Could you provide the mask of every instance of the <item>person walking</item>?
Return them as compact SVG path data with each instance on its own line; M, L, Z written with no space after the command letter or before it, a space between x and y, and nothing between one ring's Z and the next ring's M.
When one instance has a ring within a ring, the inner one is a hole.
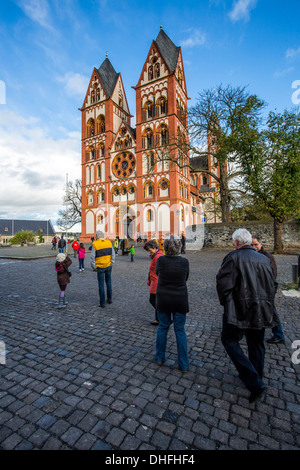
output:
M181 245L182 243L181 250L181 254L185 254L186 241L185 238L184 234L182 232L181 239Z
M134 262L135 249L134 245L131 245L130 250L129 248L129 252L131 255L131 262Z
M79 245L78 252L79 268L79 272L83 272L84 271L84 267L85 251L84 244L81 242Z
M96 240L93 242L92 247L90 258L91 265L94 271L97 271L98 286L99 292L100 302L99 307L104 308L105 306L105 285L106 283L107 299L107 303L110 304L112 303L112 283L111 279L112 269L112 265L115 261L115 252L112 245L111 241L104 238L104 233L100 231L96 233Z
M225 349L239 373L241 379L250 392L249 401L251 403L263 396L267 388L263 381L264 361L265 356L264 335L266 327L274 327L277 321L274 302L277 285L272 267L267 257L255 251L251 245L252 241L252 236L247 230L242 228L233 233L232 238L234 242L235 250L229 253L224 259L216 277L216 287L220 303L224 308L222 332L221 339ZM245 334L248 348L248 357L242 350L240 342Z
M68 304L65 293L67 286L70 282L71 273L69 270L70 265L72 264L72 260L64 253L58 253L57 257L56 255L55 269L57 273L57 281L60 288L59 300L58 304L58 308L65 308Z
M252 235L252 241L251 245L257 252L262 254L266 256L270 261L274 272L275 278L276 280L277 276L277 265L275 259L272 255L272 254L265 250L262 244L262 238L258 235ZM284 343L285 341L284 335L281 323L279 321L279 324L272 328L272 334L274 335L266 340L268 343L273 344ZM277 309L276 312L277 314Z
M77 240L75 239L72 243L72 247L74 254L74 258L76 258L77 251L79 247L79 244Z
M56 250L57 241L57 237L55 235L52 240L52 246L51 250Z
M156 296L156 304L158 320L159 322L156 339L156 345L155 360L158 365L163 365L165 358L168 332L173 316L173 325L176 339L179 369L184 373L188 372L189 361L188 357L187 340L185 329L186 315L189 311L188 294L186 282L189 276L189 260L180 256L182 244L179 239L170 238L164 241L165 256L160 257L157 261L155 270L158 277Z
M58 242L58 245L59 253L64 253L66 250L66 241L63 236L64 235L62 235Z
M117 236L114 242L114 248L116 256L118 254L119 244L119 237Z
M155 320L150 323L154 325L158 325L159 323L157 315L156 302L155 295L156 297L156 292L158 277L155 270L156 263L159 257L163 256L163 254L159 248L158 243L154 240L145 241L144 248L149 254L151 260L149 268L147 285L149 285L149 292L150 296L149 300L151 305L155 308Z

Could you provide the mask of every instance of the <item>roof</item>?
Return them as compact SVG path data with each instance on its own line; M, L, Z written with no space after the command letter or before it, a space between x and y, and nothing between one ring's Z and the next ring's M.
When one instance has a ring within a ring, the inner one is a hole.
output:
M176 68L178 60L179 53L180 51L180 47L177 47L162 29L161 29L157 37L155 42L164 60L170 71L170 72L174 72Z
M11 236L16 233L22 231L30 231L37 233L40 228L43 235L55 235L55 231L53 226L51 220L46 221L34 220L22 220L4 219L0 219L0 235L6 235ZM9 230L4 230L7 228Z
M208 155L206 154L207 155L203 155L195 157L190 158L190 164L192 173L193 172L199 171L207 169L208 170L209 169L208 162Z
M111 97L114 91L118 78L120 74L116 72L109 59L107 58L106 58L98 70L99 76L105 92L108 97Z

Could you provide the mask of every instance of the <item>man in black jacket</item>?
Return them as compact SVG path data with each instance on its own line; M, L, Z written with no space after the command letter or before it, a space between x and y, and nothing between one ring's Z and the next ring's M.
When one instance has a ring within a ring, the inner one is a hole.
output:
M217 275L217 290L220 302L224 306L223 325L221 339L226 351L237 369L240 377L250 392L250 403L261 397L266 390L266 386L263 381L264 357L265 357L264 336L265 328L275 326L275 307L274 302L277 285L272 267L268 258L256 252L251 245L253 236L245 229L239 229L234 232L232 236L235 246L235 250L228 254L224 259ZM249 351L247 358L240 345L240 341L245 334Z
M254 249L258 252L268 257L271 263L274 273L276 279L277 277L277 265L275 259L272 255L272 254L265 250L262 243L262 238L258 235L252 235L252 242L251 244ZM272 344L283 343L285 342L284 337L284 335L281 323L279 323L279 324L272 328L272 330L273 336L268 339L267 338L267 342Z

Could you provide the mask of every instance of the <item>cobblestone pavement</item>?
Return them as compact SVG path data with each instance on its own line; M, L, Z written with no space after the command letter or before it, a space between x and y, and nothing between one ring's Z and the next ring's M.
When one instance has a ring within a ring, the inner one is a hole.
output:
M156 329L150 322L155 317L149 301L147 281L149 258L143 248L138 248L134 264L128 256L118 256L113 269L113 303L103 309L99 308L96 275L89 266L89 253L85 261L86 269L84 273L78 273L78 260L73 258L71 283L67 289L69 304L66 309L57 310L58 289L53 258L24 261L0 258L1 297L1 322L0 341L5 345L6 353L0 366L0 448L6 450L18 449L169 450L230 449L249 450L260 449L279 450L300 448L299 366L292 362L293 342L300 339L299 298L283 296L279 288L276 299L287 342L279 345L266 345L265 380L268 386L268 394L261 400L249 405L249 393L240 380L220 341L222 309L218 302L215 287L215 275L226 252L209 250L186 253L190 263L190 277L188 283L190 307L186 325L190 362L189 372L183 375L177 368L175 333L170 329L168 340L168 359L162 367L158 367L153 361ZM291 263L295 261L295 256L277 256L279 283L291 282Z

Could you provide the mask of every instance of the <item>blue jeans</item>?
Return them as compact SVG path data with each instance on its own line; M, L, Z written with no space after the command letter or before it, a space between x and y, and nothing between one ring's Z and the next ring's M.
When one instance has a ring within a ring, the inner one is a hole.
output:
M105 289L104 282L106 283L107 293L107 300L110 301L112 300L112 287L111 278L112 266L110 266L106 268L97 268L97 274L99 291L100 301L100 305L103 306L105 305Z
M221 338L225 349L239 373L240 378L248 389L253 392L265 386L265 385L262 379L264 366L264 358L265 354L264 337L265 330L263 329L258 330L254 329L240 329L234 325L228 324L223 318L223 328ZM245 334L248 348L248 358L244 353L239 343Z
M178 358L178 364L180 369L187 371L189 363L187 347L187 340L185 330L186 314L175 312L173 315L173 322L174 330L176 338ZM163 313L158 311L157 314L159 322L156 339L156 351L155 358L156 362L162 362L165 360L165 356L167 341L167 336L170 324L171 324L171 313Z
M79 269L84 269L84 258L79 258Z
M280 324L272 328L272 332L274 336L280 338L282 340L284 340L284 334L282 329L282 325Z

